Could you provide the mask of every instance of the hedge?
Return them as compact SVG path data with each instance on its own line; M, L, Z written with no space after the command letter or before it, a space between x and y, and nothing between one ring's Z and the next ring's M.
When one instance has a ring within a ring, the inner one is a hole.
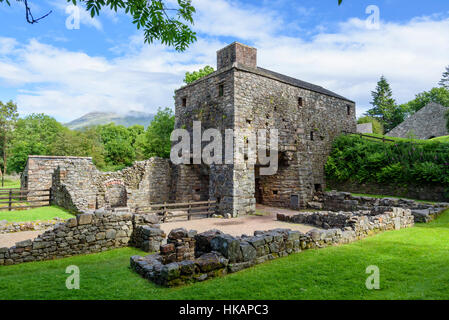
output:
M334 141L332 150L326 164L325 169L327 179L339 182L353 181L359 183L372 182L376 183L405 185L410 184L436 184L449 187L449 143L432 140L416 142L412 140L404 141L397 141L393 143L385 143L368 140L356 135L341 135Z

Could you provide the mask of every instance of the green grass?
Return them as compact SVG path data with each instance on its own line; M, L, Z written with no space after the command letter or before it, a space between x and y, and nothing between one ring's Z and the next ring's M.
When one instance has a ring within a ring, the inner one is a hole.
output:
M5 178L4 182L4 186L2 188L1 185L1 179L0 182L0 189L21 188L20 187L20 180L14 180L6 178Z
M449 135L447 136L443 136L430 139L432 141L434 141L447 142L445 143L449 142Z
M5 211L0 211L0 220L6 220L10 222L22 222L27 221L46 220L50 220L56 217L67 219L75 216L66 210L60 207L56 206L48 206L44 207L35 208L27 210Z
M164 288L156 286L131 271L129 267L129 256L136 254L144 254L137 249L127 248L96 254L80 256L57 260L0 267L0 299L433 299L449 299L449 210L439 218L430 224L420 224L412 228L386 232L346 245L315 250L309 250L265 263L224 277L178 288ZM81 278L79 290L69 290L65 288L66 277L65 270L68 265L76 265L80 267ZM377 265L380 270L380 290L367 290L365 286L367 275L365 271L368 265Z

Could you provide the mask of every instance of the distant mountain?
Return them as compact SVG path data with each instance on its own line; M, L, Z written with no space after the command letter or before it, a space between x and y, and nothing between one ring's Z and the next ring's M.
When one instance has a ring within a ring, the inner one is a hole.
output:
M136 111L131 111L123 115L115 113L107 112L91 112L84 115L83 116L65 124L64 125L71 129L76 130L91 126L108 124L112 122L118 125L122 125L127 127L138 124L138 125L142 125L146 128L154 118L154 114Z

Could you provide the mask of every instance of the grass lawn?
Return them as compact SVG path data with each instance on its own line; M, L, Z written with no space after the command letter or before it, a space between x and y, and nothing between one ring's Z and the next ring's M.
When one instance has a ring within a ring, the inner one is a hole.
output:
M4 181L4 185L5 186L1 187L1 177L0 179L0 189L21 188L20 187L20 180L12 180L7 178L6 177Z
M315 250L309 250L272 261L220 278L178 288L161 288L140 277L129 269L129 256L144 253L132 248L119 249L98 254L79 256L57 260L0 267L0 299L449 299L449 210L434 222L427 224L419 224L413 228L386 232L351 244ZM80 290L69 290L65 288L65 268L70 265L78 265L81 273ZM365 289L366 269L370 265L377 265L380 270L380 290L369 290Z
M63 208L56 206L48 206L44 207L35 208L27 210L5 211L0 211L0 220L6 220L10 222L19 222L41 220L50 220L56 217L67 219L75 216Z

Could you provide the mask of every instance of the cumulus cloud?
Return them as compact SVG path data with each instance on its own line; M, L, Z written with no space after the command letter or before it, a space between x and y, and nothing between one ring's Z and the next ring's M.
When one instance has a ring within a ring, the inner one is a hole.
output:
M200 32L199 40L184 53L179 53L160 45L145 45L141 35L132 36L128 43L122 43L111 48L120 57L109 58L71 51L33 39L26 43L19 43L13 38L0 38L0 84L21 90L16 97L22 113L46 112L65 122L90 111L108 111L125 112L131 110L155 112L157 107L173 106L173 91L181 85L184 73L200 68L207 64L215 66L215 52L233 39L258 47L258 65L323 86L356 101L360 115L369 105L371 91L382 74L389 79L398 102L405 102L413 98L416 93L427 90L436 85L447 62L449 23L449 18L439 16L415 18L405 23L382 22L379 30L368 30L363 20L353 18L342 23L332 33L324 29L311 38L287 36L282 31L284 24L274 11L262 10L247 6L237 6L233 2L222 0L196 0L197 17L195 27Z

